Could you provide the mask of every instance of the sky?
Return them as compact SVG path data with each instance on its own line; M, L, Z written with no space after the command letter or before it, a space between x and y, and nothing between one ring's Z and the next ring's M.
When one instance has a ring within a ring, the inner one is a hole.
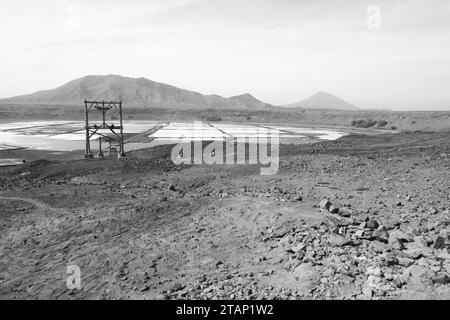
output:
M248 92L264 102L281 105L297 102L319 91L330 92L362 108L388 108L398 110L450 110L450 0L316 0L312 1L290 0L78 0L0 0L0 69L3 76L0 82L0 97L4 98L57 87L73 79L93 74L116 74L132 77L143 77L201 93L231 96Z

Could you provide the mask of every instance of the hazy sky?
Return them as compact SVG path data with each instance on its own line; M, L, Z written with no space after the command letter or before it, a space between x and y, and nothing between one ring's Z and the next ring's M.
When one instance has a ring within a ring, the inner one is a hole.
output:
M140 0L115 1L109 0L42 0L38 1L0 0L0 68L2 75L0 97L8 97L56 87L70 80L90 74L117 74L134 77L143 77L207 94L212 93L228 96L249 92L265 102L276 104L284 104L296 102L318 91L328 91L361 107L377 107L401 109L450 109L450 0L388 0L384 1L346 0ZM370 5L379 6L381 19L380 29L367 28L367 18L372 22L369 26L377 26L374 11L366 12Z

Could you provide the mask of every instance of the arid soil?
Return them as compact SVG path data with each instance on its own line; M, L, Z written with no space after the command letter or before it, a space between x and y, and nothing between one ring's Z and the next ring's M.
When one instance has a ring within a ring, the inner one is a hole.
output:
M175 166L170 160L170 145L130 153L127 159L61 160L34 161L15 168L0 168L0 299L181 299L185 298L206 299L450 299L450 132L426 133L415 132L374 136L352 135L335 141L306 145L286 145L280 147L280 170L276 176L260 176L258 166L242 165L205 165ZM69 290L66 285L68 265L78 265L81 270L82 290Z

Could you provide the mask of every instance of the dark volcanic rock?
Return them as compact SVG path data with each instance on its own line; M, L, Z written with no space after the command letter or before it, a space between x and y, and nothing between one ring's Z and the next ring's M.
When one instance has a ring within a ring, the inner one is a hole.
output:
M324 199L320 202L319 207L322 209L328 211L332 204L331 203L328 199Z

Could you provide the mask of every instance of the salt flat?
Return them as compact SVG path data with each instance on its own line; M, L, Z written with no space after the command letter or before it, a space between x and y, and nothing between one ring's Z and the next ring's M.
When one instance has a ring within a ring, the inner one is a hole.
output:
M268 137L272 135L278 135L281 143L305 143L307 138L327 140L334 140L347 134L346 132L329 129L321 129L276 125L265 125L254 123L237 123L179 122L164 123L157 121L132 121L124 121L124 132L127 136L131 136L149 131L148 140L138 143L127 143L127 150L139 149L161 144L175 143L183 141L196 141L203 140L221 141L232 138L251 138ZM31 122L20 122L0 123L0 150L6 150L14 148L25 148L37 150L70 151L83 149L85 136L84 121L33 121ZM108 134L109 130L102 130L98 132ZM162 126L159 130L151 131L157 126ZM96 142L92 141L92 147L96 149Z

